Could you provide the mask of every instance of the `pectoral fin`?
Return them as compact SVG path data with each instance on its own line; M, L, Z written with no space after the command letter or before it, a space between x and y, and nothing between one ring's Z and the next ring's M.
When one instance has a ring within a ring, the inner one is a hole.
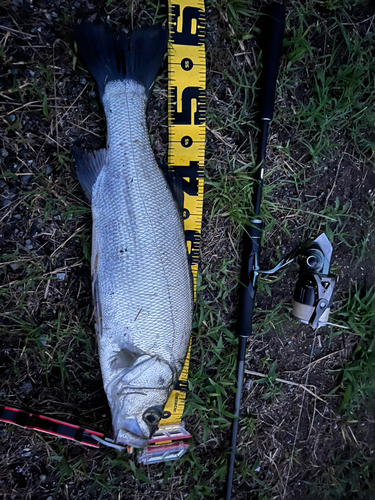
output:
M115 370L129 370L143 354L143 353L133 348L132 349L128 348L123 348L114 355L111 361L111 367Z

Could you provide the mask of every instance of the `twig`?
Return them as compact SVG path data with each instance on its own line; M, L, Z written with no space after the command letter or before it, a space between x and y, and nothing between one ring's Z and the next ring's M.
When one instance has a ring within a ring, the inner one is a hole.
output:
M252 65L246 50L244 44L242 40L238 40L239 45L245 57L245 59L250 68L252 67ZM228 19L228 18L227 14L220 10L220 14L222 18L228 25L232 36L234 36L236 35L234 30Z
M43 107L43 104L40 104L40 101L34 101L23 104L19 107L12 110L5 114L8 116L26 107L29 107L36 104L39 106L37 107ZM52 100L54 100L54 98L47 98L47 101Z
M0 92L0 96L12 102L13 104L14 100L10 97L5 95L4 93ZM9 104L7 103L0 103L3 104Z
M54 41L53 48L53 80L54 88L55 108L56 132L57 154L59 154L60 145L59 142L59 123L58 110L56 106L57 102L57 89L56 85L55 56L55 46L60 40L58 39ZM52 127L52 131L51 131L53 134L53 124Z
M233 149L236 146L232 144L231 144L224 139L218 132L210 128L206 125L206 129L210 132L217 138L221 141L227 146Z
M355 23L342 23L343 26L354 26L359 24L364 23L370 20L374 19L375 15L373 15L363 20L359 21Z
M41 276L35 277L36 281L53 275L62 272L66 271L78 266L82 265L83 261L78 262L71 265L60 268L57 268L54 270L46 273ZM16 280L12 281L7 283L8 284L2 285L1 284L0 289L7 288L16 284L20 284L22 280Z
M82 94L84 93L87 88L89 84L87 83L83 89L73 102L68 108L62 116L61 116L60 120L61 122L73 107L77 101L81 98ZM57 124L56 125L57 127Z
M325 204L325 208L327 208L328 201L331 195L335 188L338 175L345 153L347 149L347 146L346 148L338 164L338 165L335 177L334 182L330 191L326 199Z
M12 28L6 26L0 25L0 29L5 30L3 31L8 31L20 37L21 38L20 34L24 36L23 37L28 38L37 38L37 35L27 34L23 33L22 31L18 31Z
M290 207L283 206L276 203L274 203L273 206L281 210L288 210L303 213L310 214L319 217L336 222L336 219L322 214L304 210Z
M342 352L346 350L345 349L341 349L341 350L328 354L310 363L304 367L300 368L299 370L287 371L284 373L298 373L305 370L310 368L313 366L314 366L321 361L332 356Z
M44 295L44 300L46 300L48 296L49 292L49 291L51 280L49 280L48 279L47 284Z
M50 141L56 144L57 144L55 139L49 135L45 134L46 133L41 134L45 137L46 137L46 140L44 144L48 141ZM64 151L68 152L68 149L64 147L60 144L60 146ZM38 154L39 156L39 153Z
M50 257L51 258L62 248L65 246L68 241L76 236L85 226L84 225L80 227L69 237L51 254Z
M42 275L43 278L54 275L54 274L61 273L65 271L69 271L69 270L78 266L82 265L83 262L82 261L78 261L78 262L65 267L57 268L54 270L49 272Z
M309 441L312 431L315 418L316 410L316 398L314 401L314 405L313 416L311 422L309 433L307 438L307 442Z
M69 123L75 127L76 127L89 133L95 136L100 138L101 136L96 133L85 128L73 122L69 121L67 122Z
M276 378L275 381L290 385L296 386L303 389L310 394L324 403L326 403L323 399L318 396L304 385L299 383L294 382L279 378ZM267 378L269 377L265 374L258 372L247 370L246 369L244 373L263 378ZM314 386L310 386L314 388L316 387Z

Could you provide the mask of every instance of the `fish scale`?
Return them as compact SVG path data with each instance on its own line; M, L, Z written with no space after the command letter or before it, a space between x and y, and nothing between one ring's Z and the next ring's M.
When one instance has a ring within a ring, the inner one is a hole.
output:
M103 169L94 190L92 205L93 220L98 256L92 255L92 263L97 262L97 273L102 310L102 322L104 333L100 343L118 328L127 326L126 342L130 341L149 354L160 354L169 362L183 362L186 354L188 339L190 335L190 319L192 310L191 287L181 217L163 174L155 162L146 130L144 88L134 82L112 82L107 85L103 100L108 129L108 164ZM185 332L176 346L176 330L181 331ZM172 344L169 337L164 347L160 344L168 334L175 340ZM138 338L139 332L147 332L147 338Z
M150 356L157 356L173 366L173 374L166 368L165 378L169 380L168 392L172 389L182 368L189 343L193 302L191 282L181 217L164 176L156 163L149 141L145 116L146 99L143 87L129 80L108 83L102 99L107 120L108 137L107 142L107 161L93 189L92 208L95 239L92 258L93 274L97 280L101 307L102 334L99 340L102 375L107 394L111 394L111 385L118 374L110 367L117 352L130 345ZM139 387L147 385L147 381L139 380ZM111 407L117 403L109 398Z

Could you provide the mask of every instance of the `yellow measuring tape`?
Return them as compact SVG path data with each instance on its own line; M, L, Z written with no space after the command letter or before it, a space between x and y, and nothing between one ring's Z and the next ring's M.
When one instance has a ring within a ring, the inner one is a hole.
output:
M205 90L206 72L204 39L205 33L204 0L179 0L169 2L169 42L168 49L169 63L168 104L169 132L168 168L178 174L182 179L184 195L183 211L184 227L194 284L194 298L196 294L203 201L204 158L205 148L205 123L206 107ZM183 413L187 389L187 383L190 352L190 347L180 378L165 407L165 418L161 420L162 425L179 423Z

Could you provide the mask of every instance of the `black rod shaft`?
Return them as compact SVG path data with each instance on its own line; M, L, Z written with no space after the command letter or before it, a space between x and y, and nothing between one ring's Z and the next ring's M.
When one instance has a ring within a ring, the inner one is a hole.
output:
M255 216L259 216L260 212L261 200L262 196L263 180L265 161L267 142L268 138L269 120L261 120L261 127L259 144L258 155L258 160L257 162L258 166L257 185L257 189L255 193L254 214Z
M229 459L227 483L226 500L231 500L231 492L233 480L236 447L239 421L239 417L241 402L242 387L243 383L245 357L247 337L240 337L239 342L239 351L237 373L237 391L235 399L234 414L231 439L231 453Z
M258 166L257 183L257 188L254 193L254 216L245 232L244 245L244 263L242 272L239 314L237 329L239 337L239 342L236 395L234 409L234 418L232 427L231 444L228 467L226 500L231 500L238 431L244 373L247 338L252 335L252 329L257 277L257 258L260 246L262 227L262 222L259 218L262 194L264 169L268 136L269 124L273 117L276 83L281 53L285 22L285 9L284 5L277 3L270 4L266 13L268 17L265 24L267 42L263 48L263 62L262 81L263 85L260 97L260 130L257 161Z

